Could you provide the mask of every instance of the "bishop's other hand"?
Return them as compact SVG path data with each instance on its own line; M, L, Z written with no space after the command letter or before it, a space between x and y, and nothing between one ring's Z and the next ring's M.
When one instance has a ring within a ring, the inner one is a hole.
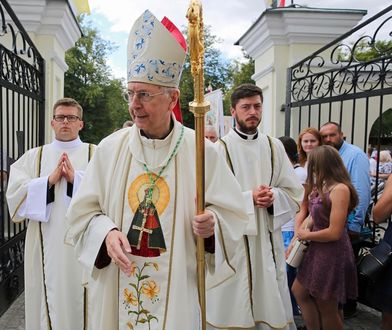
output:
M193 219L192 225L194 234L203 238L207 238L212 236L213 234L214 236L215 223L216 221L214 215L211 211L205 209L205 213L199 215L195 215Z

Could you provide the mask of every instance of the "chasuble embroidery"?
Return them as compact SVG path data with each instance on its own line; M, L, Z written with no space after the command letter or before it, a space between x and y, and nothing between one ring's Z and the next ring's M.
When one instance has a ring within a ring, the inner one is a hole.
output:
M160 221L160 217L167 207L170 200L170 192L168 183L162 178L153 173L144 173L137 176L128 187L128 203L134 215L127 236L131 246L131 254L140 257L156 258L166 251L166 245ZM153 323L160 323L160 316L154 312L152 306L161 302L160 297L160 293L164 286L160 281L162 276L159 271L161 267L159 262L146 261L140 262L143 260L138 258L131 263L131 270L130 275L126 280L126 284L122 291L124 309L128 315L126 325L128 329L138 329L142 326L146 326L150 329ZM155 181L151 185L151 179Z
M152 274L153 270L158 271L159 267L158 263L152 262L145 262L142 267L137 266L136 262L132 262L131 267L131 273L130 277L129 288L125 288L123 291L123 302L125 309L130 317L129 321L126 323L128 329L132 329L139 324L147 324L149 329L152 322L158 322L157 316L155 316L146 308L144 303L147 298L153 304L159 301L160 285L153 279Z
M155 184L151 187L150 178L147 174L140 174L132 183L128 191L128 201L134 215L127 237L131 245L132 255L147 257L157 257L166 251L166 245L160 222L159 217L167 206L170 199L169 187L164 179L152 173ZM140 203L139 204L135 210L136 203Z
M124 229L131 247L129 257L132 266L130 274L120 273L119 283L120 287L119 303L121 307L119 311L119 322L123 325L119 328L146 330L165 328L171 277L172 266L171 261L173 245L175 220L173 211L176 207L174 200L172 205L171 195L175 190L175 168L169 166L176 155L184 134L184 129L182 125L180 134L175 145L163 166L155 167L154 171L142 161L131 164L130 175L127 185L127 194L125 203L129 206L125 208Z

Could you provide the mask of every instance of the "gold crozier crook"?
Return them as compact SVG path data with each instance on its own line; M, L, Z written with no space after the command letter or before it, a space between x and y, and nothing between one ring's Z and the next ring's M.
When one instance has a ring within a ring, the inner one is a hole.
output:
M205 188L205 161L204 140L205 114L210 110L209 102L204 101L204 75L203 71L204 61L204 45L203 30L202 5L199 0L191 0L187 13L187 18L189 22L188 27L188 38L190 49L191 72L194 79L194 101L190 102L189 106L195 117L196 158L196 211L198 215L204 213L205 205L205 198L204 194ZM204 238L197 236L197 263L199 300L201 312L202 330L206 330L206 306L205 283L205 263Z

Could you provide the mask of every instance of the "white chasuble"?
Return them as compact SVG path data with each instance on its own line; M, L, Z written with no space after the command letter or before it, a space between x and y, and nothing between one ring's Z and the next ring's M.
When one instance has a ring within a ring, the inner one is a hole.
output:
M192 230L192 220L195 214L195 137L193 131L175 122L173 130L165 140L149 140L141 136L136 126L118 131L101 142L84 177L78 194L72 202L68 214L69 226L66 241L75 246L79 259L91 276L89 280L89 292L91 329L98 330L116 329L161 330L200 330L200 311L198 299L196 266L196 240ZM217 223L215 227L215 254L206 253L207 278L206 287L213 287L235 275L235 270L232 265L236 247L247 224L243 198L239 186L216 147L211 143L206 143L206 206L214 213ZM95 268L95 261L107 234L112 228L117 228L127 235L133 252L128 255L132 265L131 276L125 276L113 262L101 269ZM148 195L150 183L154 181L152 194ZM177 154L168 162L170 156L177 147Z
M303 193L303 189L297 178L280 141L271 137L271 146L266 135L258 133L258 137L253 140L246 140L240 137L233 129L224 137L234 174L242 187L243 195L246 200L246 210L249 217L249 222L243 242L248 254L240 259L236 267L241 270L222 286L214 289L214 303L218 304L219 299L225 300L228 291L235 292L243 292L242 296L237 295L232 309L244 309L245 302L249 301L252 305L253 317L256 329L284 329L295 328L286 275L286 266L281 232L280 227L294 217L299 208ZM263 208L256 208L253 203L252 190L261 184L271 186L274 195L273 210L273 215ZM224 316L224 310L218 308L210 314L211 325L222 328L232 326ZM249 324L244 317L241 324L237 323L233 325L242 328L248 328ZM245 286L251 287L251 298ZM226 154L225 148L221 145L222 152ZM231 322L239 322L232 318Z
M194 251L194 238L185 234L191 232L190 222L176 221L175 212L177 200L176 187L176 166L177 159L175 155L165 168L169 155L174 149L169 150L171 140L176 144L171 134L164 140L151 140L141 137L143 148L143 154L135 153L132 157L124 204L124 215L122 225L122 231L128 236L132 251L129 256L132 266L130 277L120 271L119 298L119 329L163 329L169 323L176 320L167 320L168 302L172 299L170 289L173 284L170 270L173 266L173 253L178 244L181 250ZM191 283L185 283L183 288L184 296L191 295L197 295L197 287L193 284L196 280L194 265L190 265L195 273L188 279ZM190 310L189 314L185 308L181 313L186 313L190 324L199 324L199 311L197 305L189 304ZM186 240L175 240L175 235L188 236ZM151 201L146 203L148 199L148 190L152 187ZM158 178L158 174L163 167L162 175ZM147 173L144 164L148 162ZM183 316L178 315L178 323Z
M26 329L80 330L85 328L84 302L85 294L82 284L82 268L78 262L73 249L64 243L64 237L66 229L65 215L71 199L67 181L63 178L54 186L54 201L46 206L48 177L57 165L63 152L66 152L75 171L75 179L72 193L75 194L77 187L77 177L82 175L87 165L90 151L89 144L83 143L79 139L69 142L61 142L56 140L50 144L43 146L41 160L39 154L40 147L28 151L11 166L10 177L7 193L7 199L11 216L14 222L24 221L25 217L29 217L25 242L24 270L25 276L25 295Z

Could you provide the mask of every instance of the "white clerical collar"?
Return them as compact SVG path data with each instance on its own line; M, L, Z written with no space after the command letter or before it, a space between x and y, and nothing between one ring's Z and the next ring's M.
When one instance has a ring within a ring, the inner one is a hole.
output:
M71 149L80 146L82 143L79 136L74 140L70 141L60 141L56 139L53 140L52 145L57 148L62 149Z
M239 131L236 127L234 127L234 131L243 139L248 140L253 140L257 139L258 135L258 131L255 132L257 133L251 134L250 135Z

